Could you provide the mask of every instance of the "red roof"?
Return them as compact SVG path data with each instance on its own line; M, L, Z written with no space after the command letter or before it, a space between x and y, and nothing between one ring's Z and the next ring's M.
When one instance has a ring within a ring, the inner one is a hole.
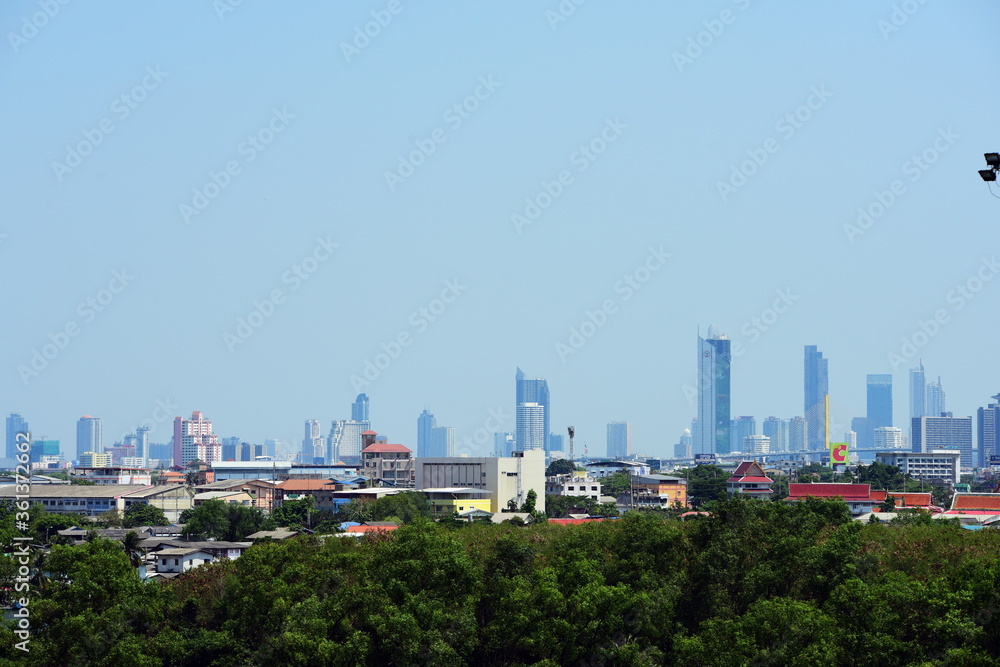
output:
M932 500L930 493L887 492L883 490L872 490L870 493L872 499L879 502L884 502L887 496L897 500L896 508L917 507L921 507L926 508L931 506Z
M591 517L587 518L552 518L548 519L548 523L562 525L574 525L593 522L599 522L605 520L601 517Z
M958 493L953 496L951 510L966 512L970 510L979 510L1000 512L1000 494L992 493Z
M353 533L356 534L375 533L390 532L396 530L399 526L375 525L360 525L358 526L350 526L345 532L349 534Z
M814 484L804 483L790 483L789 488L789 499L801 499L811 496L819 498L833 498L840 497L847 501L872 501L869 484L818 483Z
M727 480L727 483L737 483L741 482L754 483L764 483L769 484L773 481L766 476L760 465L755 461L744 461L739 464L732 477Z
M399 444L375 443L363 449L361 453L412 453L412 450Z
M375 431L371 430L367 430L361 433L363 434L360 435L377 435L377 433Z

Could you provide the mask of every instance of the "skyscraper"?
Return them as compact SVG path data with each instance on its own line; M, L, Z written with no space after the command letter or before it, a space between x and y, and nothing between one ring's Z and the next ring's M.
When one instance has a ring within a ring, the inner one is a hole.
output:
M327 439L327 460L333 462L360 463L361 451L363 447L362 434L372 428L369 421L342 420L333 420L330 433Z
M977 447L980 466L990 466L990 456L1000 454L1000 394L991 397L994 402L988 404L986 408L980 407L977 412L977 422L978 432Z
M525 375L521 369L517 367L515 376L516 390L515 414L516 422L515 429L517 441L516 446L519 450L535 449L538 442L545 451L550 451L551 447L548 437L550 430L550 399L547 381L541 378L531 379L525 379ZM535 410L521 410L521 405L530 404L539 407L542 423L540 441L536 435L530 442L520 440L522 431L534 433L534 427L521 423L521 415L531 414L534 420Z
M9 413L6 418L6 458L15 459L18 453L17 446L17 436L19 433L30 434L30 428L28 422L18 413Z
M214 434L212 421L205 419L202 412L194 411L189 421L177 416L174 421L173 456L174 465L180 465L184 466L196 459L209 463L221 460L222 456L221 446L218 436Z
M910 401L910 419L917 418L927 415L926 384L925 371L921 360L916 368L910 369L910 391L909 395Z
M311 420L306 420L304 426L304 437L302 443L300 459L304 463L312 463L325 460L325 453L324 440L321 434L321 426L318 420L313 419Z
M608 458L626 458L632 455L633 451L632 444L631 423L626 421L616 421L607 424L607 454Z
M912 420L913 439L912 448L913 452L927 453L937 449L952 449L961 451L961 467L972 467L974 463L972 440L972 417L956 418L945 412L943 416L935 417L926 416Z
M709 328L707 340L698 335L698 405L699 439L694 446L695 454L722 454L730 452L730 377L731 363L730 340L713 325Z
M494 433L494 456L499 457L510 457L515 447L515 434L510 432L502 432L498 433Z
M432 457L455 457L455 431L453 427L441 427L435 426L430 429L430 434L429 453L425 456Z
M808 421L803 417L797 416L790 419L788 425L788 451L793 452L802 451L807 448L808 438Z
M433 414L426 409L424 409L417 419L417 444L416 457L426 457L431 456L430 452L431 442L431 430L436 427L436 420Z
M151 429L147 426L140 426L135 430L136 440L136 447L135 456L145 459L150 458L149 445L149 431Z
M766 418L762 424L762 434L769 437L770 443L771 451L776 452L781 452L788 451L788 422L775 416L771 416Z
M103 453L102 438L102 429L101 420L86 414L77 421L77 438L76 457L79 461L81 456L84 452Z
M746 452L747 450L743 449L747 436L756 435L756 422L753 416L739 416L731 421L731 426L730 451L739 451Z
M942 386L940 377L938 377L937 383L928 383L926 395L927 407L925 414L928 416L938 417L947 410L946 406L945 393Z
M516 416L516 449L523 451L539 449L544 449L545 441L545 413L544 406L534 402L525 402L518 405Z
M876 427L873 431L873 444L874 448L881 451L888 450L903 449L903 440L902 429L895 427Z
M370 422L369 409L369 399L367 395L363 393L357 395L355 402L352 405L352 415L351 420L359 422Z
M805 345L804 350L804 415L808 423L808 448L812 450L821 450L826 448L825 439L825 396L829 393L828 380L828 360L824 358L815 345Z
M867 379L867 421L868 435L866 439L868 443L873 443L873 433L875 428L893 426L892 407L892 374L868 374Z

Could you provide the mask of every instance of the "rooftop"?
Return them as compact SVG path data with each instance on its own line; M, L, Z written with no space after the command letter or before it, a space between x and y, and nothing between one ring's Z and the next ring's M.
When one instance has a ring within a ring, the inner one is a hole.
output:
M366 447L362 450L362 454L367 453L412 453L412 450L400 444L375 443Z
M802 499L810 496L818 498L842 498L846 501L859 501L872 500L869 484L825 483L790 483L789 488L789 499Z

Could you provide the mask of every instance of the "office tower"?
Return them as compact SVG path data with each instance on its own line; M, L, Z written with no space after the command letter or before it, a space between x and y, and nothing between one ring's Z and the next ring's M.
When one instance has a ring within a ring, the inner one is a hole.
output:
M417 440L416 457L423 457L431 456L430 452L431 440L431 430L437 426L435 416L426 409L424 409L417 419Z
M564 435L558 434L550 433L548 437L549 449L550 452L566 452L568 458L568 453L564 448Z
M430 429L430 441L428 457L455 457L455 430L451 427L441 427L435 426Z
M1000 455L1000 394L991 397L994 402L988 404L987 408L979 407L977 413L977 422L978 432L977 447L980 466L988 466L992 455Z
M358 422L370 422L369 407L369 399L367 395L363 393L357 395L355 402L352 405L352 420Z
M367 421L343 420L334 420L327 441L327 460L333 462L342 462L353 463L360 462L362 446L362 433L371 429L371 424Z
M856 433L857 447L863 449L869 449L873 447L873 427L871 427L870 422L866 417L854 417L851 422L851 430Z
M78 420L77 425L77 440L76 447L77 461L84 452L103 453L102 438L102 430L101 419L85 415Z
M709 328L707 340L698 335L698 419L700 426L699 441L694 444L695 454L724 454L730 452L730 386L731 364L730 340L713 325Z
M867 416L872 429L880 427L892 426L892 374L868 374L867 379Z
M245 442L240 442L237 448L237 456L236 460L241 461L253 461L266 455L266 446L261 444L253 444Z
M620 459L630 457L633 453L631 427L631 423L626 421L616 421L607 424L607 437L606 446L607 457L613 459Z
M910 419L918 418L927 415L926 386L925 371L921 360L916 368L910 369Z
M849 445L849 449L852 453L857 447L857 433L852 430L845 432L843 437L843 441Z
M740 449L745 453L753 455L767 454L770 453L770 438L763 435L746 435Z
M226 437L221 439L221 443L222 461L237 461L244 460L240 458L240 437Z
M808 449L813 450L821 450L826 448L825 439L826 435L825 428L825 397L829 393L828 380L828 360L824 358L815 345L805 345L804 350L804 415L808 423Z
M199 411L194 411L189 421L177 416L174 421L173 456L175 465L185 466L195 459L208 463L221 460L222 456L221 446L217 435L213 434L213 425L211 421L204 419L203 413Z
M135 456L145 459L149 459L149 434L150 428L146 426L139 426L135 432L136 439L135 450Z
M324 439L321 434L321 426L319 420L311 419L304 422L304 437L302 442L301 455L300 459L304 463L312 463L323 462L325 453L325 446Z
M797 416L789 419L788 430L788 452L797 452L806 450L808 442L808 421L803 417Z
M516 446L518 450L523 451L538 449L544 449L545 443L545 407L535 402L525 402L518 405L516 415Z
M20 433L26 437L30 435L30 430L28 422L18 413L9 413L6 418L6 458L12 459L16 458L18 451L16 446L18 441L17 435Z
M551 444L548 439L550 431L550 413L551 409L549 392L547 381L541 378L531 379L526 379L522 370L517 367L515 379L516 388L515 415L516 422L515 429L517 441L516 446L518 450L535 449L539 435L535 434L532 442L521 442L520 437L521 431L535 433L534 428L521 423L521 405L532 404L541 408L542 430L540 434L541 447L547 452L551 450ZM535 410L528 410L523 412L524 415L531 415L534 420Z
M103 468L112 466L112 459L111 455L105 453L91 452L79 452L79 467L84 468Z
M693 440L690 429L685 429L680 437L679 442L674 447L674 458L690 459L693 458L692 443Z
M59 457L61 452L59 440L38 439L31 442L29 457L31 463L37 463L41 461L43 457Z
M515 434L511 432L504 432L500 433L494 433L494 456L499 457L511 457L515 447Z
M970 468L975 464L972 443L972 416L955 418L949 413L945 412L942 416L936 417L926 416L912 420L913 441L912 446L912 452L926 453L938 449L951 449L961 451L960 466Z
M895 427L876 427L873 431L873 444L875 449L879 451L897 449L903 449L902 429Z
M788 422L774 416L766 418L762 424L762 433L770 439L771 452L781 452L788 451Z
M730 421L730 427L731 439L730 446L730 451L747 451L743 447L747 436L756 435L756 423L754 417L750 416L740 416Z
M934 417L938 417L947 410L945 398L945 393L942 387L940 377L938 377L937 383L928 383L926 392L927 407L925 415Z

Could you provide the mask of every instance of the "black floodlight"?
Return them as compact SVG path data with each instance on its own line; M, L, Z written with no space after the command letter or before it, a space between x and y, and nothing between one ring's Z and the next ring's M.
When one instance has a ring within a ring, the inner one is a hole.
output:
M993 170L1000 169L1000 153L985 153L984 156L987 163Z
M979 173L983 180L987 182L993 182L997 181L997 174L994 170L988 169L986 170L979 170Z

